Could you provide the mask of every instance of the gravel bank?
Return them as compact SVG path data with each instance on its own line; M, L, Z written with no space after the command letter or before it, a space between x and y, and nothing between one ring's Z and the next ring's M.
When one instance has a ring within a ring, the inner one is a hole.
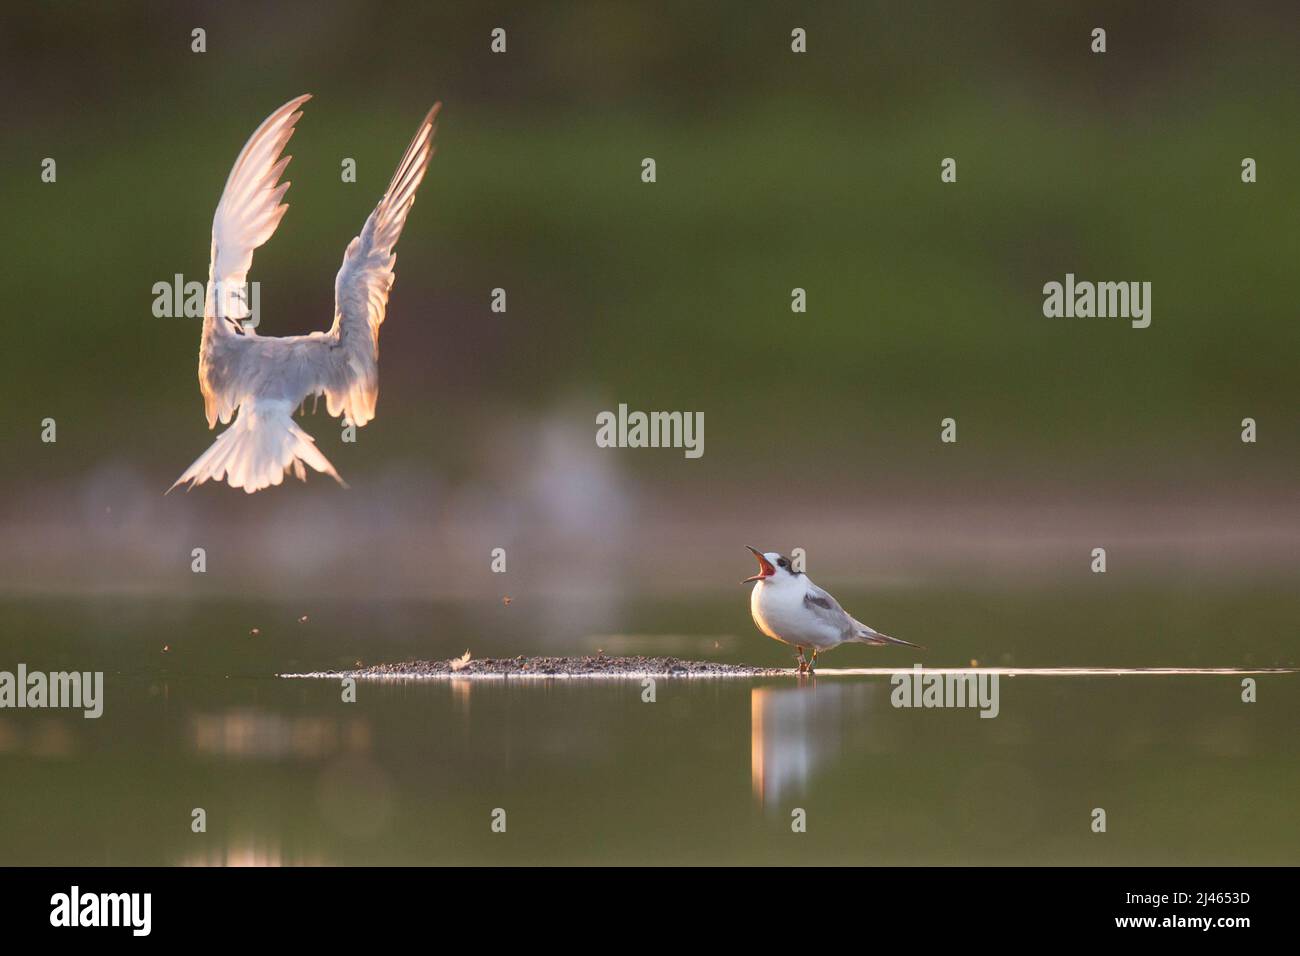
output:
M589 678L603 677L626 678L659 677L753 677L786 676L794 673L794 668L771 668L677 659L673 657L616 657L598 655L571 657L529 657L472 659L463 665L459 660L415 661L372 665L355 669L276 675L285 678L341 679L349 677L366 679L455 678Z

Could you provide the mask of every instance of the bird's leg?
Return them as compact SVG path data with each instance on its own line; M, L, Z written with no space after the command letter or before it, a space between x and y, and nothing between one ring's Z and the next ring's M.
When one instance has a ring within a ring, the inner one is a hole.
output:
M798 667L798 673L801 675L805 673L808 666L804 658L804 650L802 646L796 645L798 653L797 657Z
M807 671L810 675L813 673L818 650L814 648L810 659L807 665Z

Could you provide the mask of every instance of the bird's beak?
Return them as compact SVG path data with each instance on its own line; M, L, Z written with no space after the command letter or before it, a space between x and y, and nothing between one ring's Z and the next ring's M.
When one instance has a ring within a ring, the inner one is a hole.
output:
M776 573L775 569L771 563L755 548L747 546L748 550L756 557L760 565L760 569L759 573L745 579L740 583L748 583L761 580Z

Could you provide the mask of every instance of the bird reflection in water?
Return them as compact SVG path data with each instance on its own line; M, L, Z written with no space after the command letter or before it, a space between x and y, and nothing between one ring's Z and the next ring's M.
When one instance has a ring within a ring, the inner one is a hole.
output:
M452 698L461 717L468 720L470 714L471 678L453 678L451 680L451 688Z
M811 779L833 763L855 731L862 730L874 688L869 685L815 679L794 687L756 687L751 692L751 782L754 801L760 807L781 809L784 800L807 793Z
M275 838L261 838L245 835L234 839L231 843L190 850L178 862L182 867L272 867L295 866L325 866L329 863L319 852L286 852Z
M232 708L218 713L199 713L191 717L190 747L197 753L242 759L308 759L324 757L337 753L364 753L372 750L371 725L363 718L340 719L307 715L283 715L268 711L248 708Z

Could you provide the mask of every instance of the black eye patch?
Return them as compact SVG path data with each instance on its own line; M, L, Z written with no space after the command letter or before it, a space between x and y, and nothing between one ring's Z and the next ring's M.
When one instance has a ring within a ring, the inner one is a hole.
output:
M788 567L788 562L783 558L778 559L778 566L782 568Z

